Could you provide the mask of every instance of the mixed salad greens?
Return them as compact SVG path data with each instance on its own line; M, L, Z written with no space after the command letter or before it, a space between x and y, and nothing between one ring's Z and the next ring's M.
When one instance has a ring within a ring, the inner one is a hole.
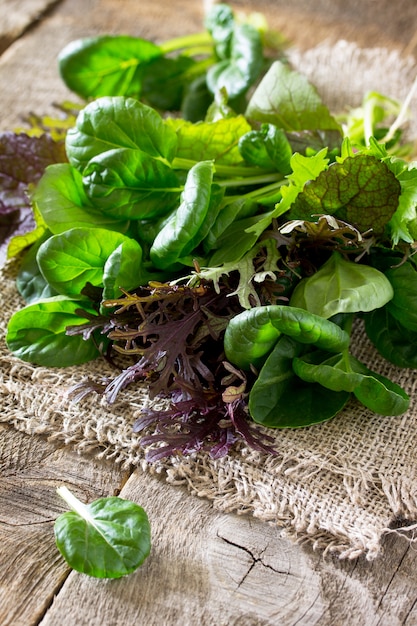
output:
M167 410L145 408L134 427L150 450L148 460L205 449L215 458L226 454L238 439L273 455L272 436L255 424L273 428L306 426L332 419L351 400L387 417L407 411L411 399L401 387L359 361L352 353L352 325L363 323L368 337L382 356L399 367L417 368L417 164L400 131L406 106L377 93L365 94L362 107L333 115L310 82L290 66L276 38L259 19L237 16L228 5L218 4L207 15L205 32L157 44L129 36L103 36L76 41L63 49L58 62L63 81L87 103L73 110L66 104L66 122L32 119L33 130L0 136L1 211L18 230L8 243L8 255L21 257L16 286L27 304L9 319L7 347L19 358L46 367L66 367L103 357L115 366L113 379L85 381L72 391L76 401L95 390L114 403L123 388L140 380L148 386L151 399L161 395L172 400Z

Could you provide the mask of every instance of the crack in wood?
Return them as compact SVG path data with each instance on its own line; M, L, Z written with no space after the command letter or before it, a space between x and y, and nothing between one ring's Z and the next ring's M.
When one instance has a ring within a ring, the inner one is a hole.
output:
M224 537L217 533L217 537L229 545L230 545L247 553L251 558L252 562L249 568L245 574L242 578L237 584L237 588L240 588L247 578L257 563L259 563L264 567L280 575L291 576L291 573L287 570L281 570L274 568L271 564L266 563L262 560L262 556L266 549L266 547L260 551L259 556L255 556L251 550L245 546L241 545L230 540Z

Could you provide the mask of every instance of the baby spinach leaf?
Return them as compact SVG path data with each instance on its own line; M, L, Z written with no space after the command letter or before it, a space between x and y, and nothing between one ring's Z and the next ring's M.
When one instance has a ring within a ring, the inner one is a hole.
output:
M177 203L181 189L178 179L174 171L162 161L154 158L139 150L121 148L107 151L92 158L84 169L83 182L85 190L94 207L115 218L124 219L152 219L168 213Z
M408 261L385 271L385 275L392 285L394 292L393 298L387 303L386 307L390 314L396 318L404 327L412 331L417 332L417 272L415 267L412 263Z
M181 195L181 203L177 210L173 213L155 239L150 251L150 257L152 262L157 268L166 269L191 252L194 247L206 234L205 229L201 233L201 239L198 234L206 219L210 208L214 167L212 161L202 161L191 168L188 174L184 189ZM217 206L219 201L216 195Z
M141 270L140 266L142 253L139 243L119 233L98 228L74 228L51 237L41 245L37 254L37 259L41 272L51 287L61 294L72 296L78 296L87 283L100 287L103 287L103 272L108 262L106 276L113 264L109 259L114 251L122 245L123 255L123 264L118 260L118 270L117 275L128 281L129 285L124 285L126 289L138 286L137 280L140 280ZM112 280L117 280L115 275Z
M417 331L412 331L401 324L387 309L387 307L375 310L365 316L365 328L368 336L380 354L391 363L400 367L409 368L417 368Z
M153 276L147 273L142 262L142 249L139 243L132 239L126 238L108 257L103 268L103 288L102 300L113 300L121 295L121 287L125 291L129 291L146 284Z
M325 318L329 318L339 313L353 313L361 311L366 312L383 306L390 301L394 293L391 284L384 274L375 268L345 260L338 252L333 252L324 265L312 276L302 279L295 288L290 300L292 306L302 308Z
M347 348L349 344L349 334L334 323L319 316L308 312L302 309L284 305L267 305L252 308L236 315L230 321L226 329L224 340L224 348L227 359L242 369L250 369L251 365L258 366L273 347L281 334L290 336L303 344L313 344L320 348L335 352L339 352Z
M134 37L105 35L96 37L86 38L74 41L64 47L58 58L59 70L62 78L69 89L86 99L104 96L133 96L138 97L141 91L144 69L149 62L163 55L160 47L149 41Z
M154 158L166 163L170 163L176 154L177 144L177 137L175 132L161 117L154 109L132 98L116 97L102 97L88 104L78 115L75 127L69 130L66 137L66 149L68 158L71 164L82 172L89 161L94 157L106 151L121 148L127 148L141 151Z
M314 181L309 182L293 203L290 213L290 219L310 219L317 213L332 214L354 225L360 230L365 231L371 228L374 233L381 234L397 209L401 189L400 184L395 176L383 162L373 156L362 154L352 157L348 157L342 162L332 164L326 171L320 173Z
M129 226L129 221L124 219L118 220L94 208L84 191L81 174L67 163L48 166L32 195L32 199L49 230L54 234L62 233L74 227L98 227L121 232L125 232Z
M334 417L346 404L350 396L349 392L341 391L337 392L326 389L318 384L306 383L296 376L292 368L293 359L302 353L303 348L297 341L286 336L282 336L265 362L249 394L249 411L252 418L255 422L271 428L293 428L302 427L326 421Z
M16 280L16 287L20 294L28 304L38 300L52 297L58 295L55 289L50 286L40 271L36 258L39 247L51 234L47 233L26 252L21 262Z
M263 66L263 58L261 38L259 32L252 26L248 24L235 24L230 41L230 48L228 57L220 61L208 69L207 74L207 85L210 91L214 94L223 89L227 92L229 100L233 100L245 93L258 77Z
M95 314L88 301L78 300L70 300L63 296L56 296L30 304L14 313L9 321L6 339L8 348L20 359L39 365L47 367L65 367L82 364L98 357L100 352L93 341L85 341L81 335L67 336L66 331L67 326L83 324L85 319L79 309L91 314Z
M323 103L315 88L308 81L305 76L291 69L288 65L281 61L275 61L262 79L252 96L247 107L245 114L248 118L260 122L269 123L288 131L323 130L336 130L340 132L340 126Z
M252 130L239 139L239 151L248 164L269 168L275 168L284 175L288 175L292 170L290 163L293 151L291 146L284 131L271 124L263 124L261 130Z
M353 393L362 404L371 410L382 415L400 415L408 409L409 403L409 398L402 388L385 377L373 372L357 359L346 352L342 354L335 356L320 352L314 352L304 356L294 358L292 365L295 373L304 381L317 383L333 391L344 391Z
M234 29L235 23L235 19L233 11L230 6L224 3L220 3L212 6L206 15L204 22L205 27L211 35L214 41L216 53L220 59L224 59L230 56L230 44Z
M190 80L199 65L195 60L188 56L182 56L180 55L174 58L164 56L153 59L147 64L146 69L143 73L140 98L148 104L157 109L163 111L181 110L185 90L188 86ZM161 85L165 86L161 90Z
M119 578L136 570L149 555L151 547L151 531L148 517L144 509L134 502L117 497L100 498L87 505L78 500L64 485L57 489L58 494L65 500L72 510L62 514L55 521L54 529L56 544L63 557L74 570L98 578Z

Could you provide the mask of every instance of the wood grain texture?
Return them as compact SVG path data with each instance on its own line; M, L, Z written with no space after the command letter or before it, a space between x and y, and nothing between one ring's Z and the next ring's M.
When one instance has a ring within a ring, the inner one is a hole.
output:
M0 4L0 54L29 28L40 19L52 7L57 4L60 0L2 0Z
M78 456L70 449L2 427L0 431L0 623L5 626L61 626L68 623L78 626L123 626L137 623L152 626L296 626L412 626L417 623L417 558L414 546L394 534L386 538L383 556L370 564L364 559L342 562L286 540L277 529L246 516L224 515L213 510L210 503L191 496L182 488L169 486L156 477L120 470L112 464ZM33 110L40 114L52 112L52 102L74 97L61 85L55 58L64 45L75 38L104 32L127 33L157 40L201 29L202 5L194 0L180 0L174 3L155 0L65 0L28 32L10 45L0 59L0 129L9 129L18 123L21 115ZM55 494L55 487L63 481L84 501L118 492L146 507L152 524L153 550L142 568L129 577L116 581L96 581L69 570L54 547L53 521L64 508ZM410 47L417 25L414 1L394 3L386 0L377 4L371 0L348 3L343 0L302 1L271 0L263 2L234 2L235 7L265 9L273 24L278 26L299 45L308 47L326 38L346 37L370 44L387 44L401 48ZM0 9L0 22L4 33L6 22L1 19L7 6L9 23L17 23L23 6L31 8L49 3L3 1ZM367 26L357 15L358 10L368 21Z
M58 448L38 437L32 438L21 434L8 427L0 426L0 543L1 549L0 566L0 623L4 626L37 624L51 602L54 594L58 592L70 571L57 550L54 542L53 523L57 516L67 508L56 493L56 487L64 483L80 498L86 501L105 495L112 495L120 490L126 478L126 471L122 472L111 463L99 463L94 460L80 457L68 448Z

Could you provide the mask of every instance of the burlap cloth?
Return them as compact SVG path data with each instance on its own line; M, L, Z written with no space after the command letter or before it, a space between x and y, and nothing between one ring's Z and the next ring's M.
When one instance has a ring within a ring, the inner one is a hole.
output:
M0 366L0 420L30 434L42 434L74 446L82 453L87 452L147 471L163 472L171 484L186 484L192 493L211 499L217 509L227 512L250 513L263 520L279 524L288 535L339 554L343 558L366 554L369 559L377 556L381 548L381 538L396 521L405 526L417 520L417 455L416 448L417 414L416 372L392 367L379 357L359 328L355 331L355 354L374 369L400 383L412 397L412 408L404 416L384 418L373 414L354 401L337 417L330 422L309 428L276 432L277 457L267 456L242 447L221 460L212 460L207 454L197 454L187 458L175 457L152 466L146 464L139 436L132 433L132 425L142 406L149 402L145 388L136 385L124 391L115 405L111 406L97 396L83 400L81 404L74 404L66 395L68 389L87 376L99 378L112 372L102 359L84 366L65 369L49 369L24 363L9 354L3 339L8 318L22 303L15 289L12 264L3 269L0 278L2 296ZM386 95L404 98L414 80L416 68L413 60L385 50L360 50L352 44L342 42L330 48L324 44L306 53L290 52L291 62L313 80L326 101L334 111L346 104L358 106L366 90L378 90ZM414 127L409 134L417 136Z

